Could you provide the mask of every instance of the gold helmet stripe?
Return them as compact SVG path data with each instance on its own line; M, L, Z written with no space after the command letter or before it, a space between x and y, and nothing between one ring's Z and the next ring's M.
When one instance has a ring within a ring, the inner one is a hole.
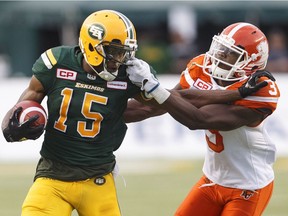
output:
M136 37L134 33L133 26L133 24L131 22L126 16L119 12L115 11L114 11L123 21L126 27L129 40L130 39L136 39Z

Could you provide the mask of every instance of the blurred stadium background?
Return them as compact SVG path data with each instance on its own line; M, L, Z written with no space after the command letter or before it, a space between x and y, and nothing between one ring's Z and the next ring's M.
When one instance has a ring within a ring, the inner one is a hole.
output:
M209 47L213 35L219 33L226 26L234 22L243 21L250 22L260 27L270 41L270 57L268 68L275 75L282 94L279 103L278 109L269 119L267 127L278 148L278 157L275 167L276 174L275 191L265 216L283 216L288 214L287 202L288 198L288 149L287 145L288 139L287 107L288 53L286 45L288 34L288 2L284 1L203 1L198 1L39 1L0 1L0 102L0 120L15 102L28 83L33 62L48 48L61 45L74 45L78 43L78 32L85 17L94 11L102 9L115 9L125 14L135 25L138 37L139 49L137 56L146 60L158 71L161 82L168 88L172 88L177 82L180 74L190 58L206 51ZM124 177L127 187L120 175L117 180L120 202L124 216L164 216L172 215L193 184L201 176L201 166L205 149L203 131L190 131L174 121L169 115L159 117L130 125L125 139L122 146L116 153L119 163L121 173ZM1 150L0 155L0 216L13 216L20 215L21 204L32 181L35 167L39 154L42 138L36 141L8 144L1 134L0 139Z

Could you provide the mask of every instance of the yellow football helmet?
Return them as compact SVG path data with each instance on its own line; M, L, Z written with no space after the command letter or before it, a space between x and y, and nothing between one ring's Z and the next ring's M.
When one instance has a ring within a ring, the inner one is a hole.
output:
M120 66L120 64L124 64L126 60L134 57L137 49L136 31L131 21L127 17L120 13L116 11L110 10L102 10L93 13L86 18L82 25L80 32L79 41L79 45L86 61L92 68L98 66L102 63L104 67L103 69L107 76L107 71L105 67L106 66L105 61L109 61L112 60L118 62ZM117 71L112 72L117 74L118 69ZM100 73L92 69L98 74ZM109 78L103 78L107 80Z

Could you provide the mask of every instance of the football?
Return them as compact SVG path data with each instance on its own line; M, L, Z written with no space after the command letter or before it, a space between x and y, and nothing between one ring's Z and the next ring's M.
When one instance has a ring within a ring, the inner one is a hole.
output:
M14 106L16 110L18 107L22 107L23 108L21 112L19 114L19 118L18 116L19 123L22 123L29 119L31 117L35 115L39 115L39 118L32 124L33 126L44 125L44 129L47 123L47 115L45 110L42 105L34 101L29 100L25 100L18 103Z

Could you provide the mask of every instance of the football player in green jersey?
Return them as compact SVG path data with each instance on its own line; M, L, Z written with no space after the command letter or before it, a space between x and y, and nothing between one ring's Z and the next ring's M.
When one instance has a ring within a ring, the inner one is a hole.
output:
M20 96L19 101L28 100L33 100L41 103L44 97L47 96L48 122L45 131L45 138L40 152L41 157L37 166L34 183L28 193L22 207L22 216L37 216L41 215L52 216L69 216L75 208L80 216L119 216L120 214L112 172L116 164L113 152L118 149L124 138L127 127L123 120L122 114L126 108L128 99L133 97L141 92L140 88L130 82L126 74L125 60L134 57L137 47L136 32L132 23L127 17L117 11L107 10L101 10L93 13L85 19L80 30L79 45L74 47L62 46L49 49L40 56L33 66L33 74L29 86ZM37 117L33 117L24 125L20 125L17 118L21 108L16 110L10 109L3 121L2 127L5 138L9 142L21 141L27 139L37 139L41 134L42 126L34 128L26 126L34 121Z
M136 33L132 22L125 16L117 11L107 10L101 10L93 13L85 19L80 30L79 45L74 47L62 46L49 49L40 56L33 66L33 75L28 86L17 101L32 100L40 103L47 96L48 121L45 131L44 139L40 153L41 157L36 168L35 180L28 193L22 207L22 216L69 216L75 208L80 216L119 216L120 214L114 181L116 166L116 161L113 152L119 148L124 138L127 127L122 116L127 106L128 98L135 98L143 102L147 99L138 86L132 84L127 74L128 69L127 60L134 58L137 47ZM30 126L38 117L33 115L25 124L19 124L18 115L21 112L21 108L9 110L2 122L2 130L7 142L15 142L27 139L35 140L42 134L43 126L34 127ZM209 93L207 103L216 103L224 100L239 99L239 91L232 91L220 98ZM201 97L199 92L196 92L197 98Z

